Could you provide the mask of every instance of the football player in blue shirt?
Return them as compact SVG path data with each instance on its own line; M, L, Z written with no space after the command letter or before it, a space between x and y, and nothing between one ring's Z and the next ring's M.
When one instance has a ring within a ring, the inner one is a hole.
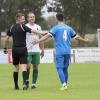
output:
M56 25L51 29L50 30L48 33L49 34L47 34L40 39L36 41L31 42L34 44L35 44L47 39L52 36L53 36L55 45L55 52L56 66L59 77L62 84L62 86L60 90L66 90L68 85L68 68L70 61L71 44L71 38L75 38L76 39L84 42L88 42L88 39L83 38L76 33L72 28L65 24L64 23L64 19L63 14L59 13L57 14L56 15L56 19L58 23L57 25Z

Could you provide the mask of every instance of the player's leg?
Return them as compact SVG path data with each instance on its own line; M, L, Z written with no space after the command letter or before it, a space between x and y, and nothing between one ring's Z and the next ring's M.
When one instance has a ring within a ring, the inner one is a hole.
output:
M66 85L61 88L61 90L66 90L68 85L68 68L70 60L70 55L68 54L64 56L64 64L63 64L64 66L63 70L65 79Z
M27 82L27 58L28 52L27 54L27 49L28 48L24 47L19 49L20 51L19 50L20 54L19 52L20 56L20 65L22 70L23 82L23 90L27 90L28 87Z
M13 73L13 78L15 86L15 89L18 90L19 90L18 82L18 78L19 66L19 57L16 53L16 48L12 48L12 53L13 63L14 67L15 65Z
M29 88L29 80L30 70L32 59L32 54L33 53L29 52L27 58L28 63L27 66L27 82Z
M70 54L66 54L64 57L64 67L63 72L64 70L65 80L66 84L68 84L68 68L70 61Z
M27 64L20 64L22 70L23 82L23 90L26 90L28 88L27 79Z
M63 69L61 68L57 68L57 71L62 85L66 85L65 81L65 77L63 71Z
M14 72L13 71L13 76L15 87L16 90L19 90L18 79L19 66L20 65L15 65Z
M29 88L29 80L30 70L31 64L27 64L27 81L26 79L27 83L27 84Z
M68 77L68 69L67 68L63 68L64 75L65 77L65 81L67 85Z
M63 71L64 65L63 67L64 57L62 55L60 56L56 56L56 66L59 77L61 82L62 86L65 86L66 85L64 72Z
M32 89L36 88L36 84L38 77L38 66L40 63L40 53L38 52L34 53L33 52L32 62L33 68L32 81Z

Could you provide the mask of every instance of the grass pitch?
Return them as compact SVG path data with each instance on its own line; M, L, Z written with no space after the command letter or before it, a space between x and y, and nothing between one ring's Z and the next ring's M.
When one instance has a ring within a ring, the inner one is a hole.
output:
M53 64L40 64L39 69L39 75L37 83L37 88L33 90L32 91L29 87L29 90L25 91L22 90L22 76L20 71L19 77L19 81L20 89L19 91L15 91L14 88L12 77L13 66L12 65L4 64L0 64L0 100L100 100L100 63L85 63L83 64L71 64L69 67L69 86L67 91L61 91L59 90L61 86L56 70L55 65ZM30 80L30 87L31 85L32 71L31 69Z

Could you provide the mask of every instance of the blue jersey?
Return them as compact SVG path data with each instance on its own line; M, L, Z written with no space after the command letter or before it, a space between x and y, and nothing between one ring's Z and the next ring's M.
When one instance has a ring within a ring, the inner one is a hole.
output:
M54 38L55 47L56 51L56 55L70 54L71 46L71 38L76 36L76 33L72 28L65 24L59 24L55 26L49 31L50 33Z

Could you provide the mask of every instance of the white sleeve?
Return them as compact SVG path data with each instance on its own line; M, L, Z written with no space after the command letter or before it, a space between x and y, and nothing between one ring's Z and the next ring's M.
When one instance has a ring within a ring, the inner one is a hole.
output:
M41 26L38 25L38 30L42 31L40 30L42 30Z

